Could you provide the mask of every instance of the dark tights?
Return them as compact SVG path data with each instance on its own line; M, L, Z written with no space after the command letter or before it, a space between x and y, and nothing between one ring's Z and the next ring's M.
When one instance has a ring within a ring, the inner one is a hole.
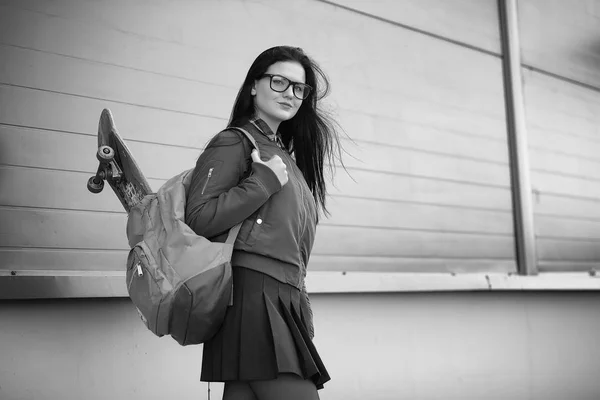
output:
M319 396L315 384L309 380L305 380L294 374L280 374L277 379L262 381L251 381L245 382L237 381L225 383L224 388L223 400L319 400Z

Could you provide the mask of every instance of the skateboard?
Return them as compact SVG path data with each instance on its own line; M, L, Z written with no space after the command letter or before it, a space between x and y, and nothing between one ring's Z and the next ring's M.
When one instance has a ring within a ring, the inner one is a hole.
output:
M112 114L109 109L104 109L101 114L98 126L98 147L96 155L99 162L97 173L88 180L87 187L90 192L97 194L103 190L105 180L109 184L127 212L138 203L148 194L152 193L151 187L139 167L132 154L117 131Z

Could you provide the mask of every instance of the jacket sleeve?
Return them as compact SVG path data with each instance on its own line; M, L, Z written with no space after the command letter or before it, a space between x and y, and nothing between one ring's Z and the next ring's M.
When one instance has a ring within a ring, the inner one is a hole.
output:
M314 337L314 330L313 315L309 297L307 292L304 277L302 281L301 292L301 296L300 300L301 304L301 307L305 309L306 315L308 319L306 322L308 326L307 327L311 341Z
M244 178L250 158L250 150L247 149L238 133L233 131L223 131L214 137L198 159L194 169L186 201L186 222L198 235L210 238L225 232L250 216L257 210L275 193L279 191L282 187L275 173L265 165L252 163L250 175Z

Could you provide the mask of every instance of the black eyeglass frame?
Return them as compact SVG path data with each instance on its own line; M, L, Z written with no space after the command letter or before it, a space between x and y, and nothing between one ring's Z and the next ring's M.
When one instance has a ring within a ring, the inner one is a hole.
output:
M270 78L270 89L276 92L281 93L285 92L290 86L294 86L292 92L295 97L301 100L305 100L309 96L313 89L310 85L304 83L291 81L291 80L283 76L276 74L266 74L266 73L261 76L261 78L268 77ZM280 78L288 82L288 85L282 90L278 90L273 87L273 80L274 76ZM303 98L297 96L295 90L295 86L303 87L306 94L307 95Z

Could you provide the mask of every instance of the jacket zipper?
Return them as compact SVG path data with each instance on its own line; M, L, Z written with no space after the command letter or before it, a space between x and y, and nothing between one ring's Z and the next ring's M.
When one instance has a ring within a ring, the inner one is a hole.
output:
M202 196L203 195L206 189L210 179L212 175L212 173L214 169L214 167L211 167L208 172L207 180L206 181L201 192Z
M304 189L305 188L301 187L298 189L300 189L302 201L303 221L300 239L301 241L306 231L307 219L308 219L307 210L304 197ZM300 182L299 186L303 186Z
M301 199L301 205L303 214L302 217L302 223L300 227L299 237L298 240L300 241L302 238L306 229L307 219L307 211L304 196L304 188L301 182L299 177L297 175L295 169L293 173L295 178L296 187L300 193ZM287 151L284 150L283 152L290 161L295 164L295 162ZM304 179L303 175L301 178Z

